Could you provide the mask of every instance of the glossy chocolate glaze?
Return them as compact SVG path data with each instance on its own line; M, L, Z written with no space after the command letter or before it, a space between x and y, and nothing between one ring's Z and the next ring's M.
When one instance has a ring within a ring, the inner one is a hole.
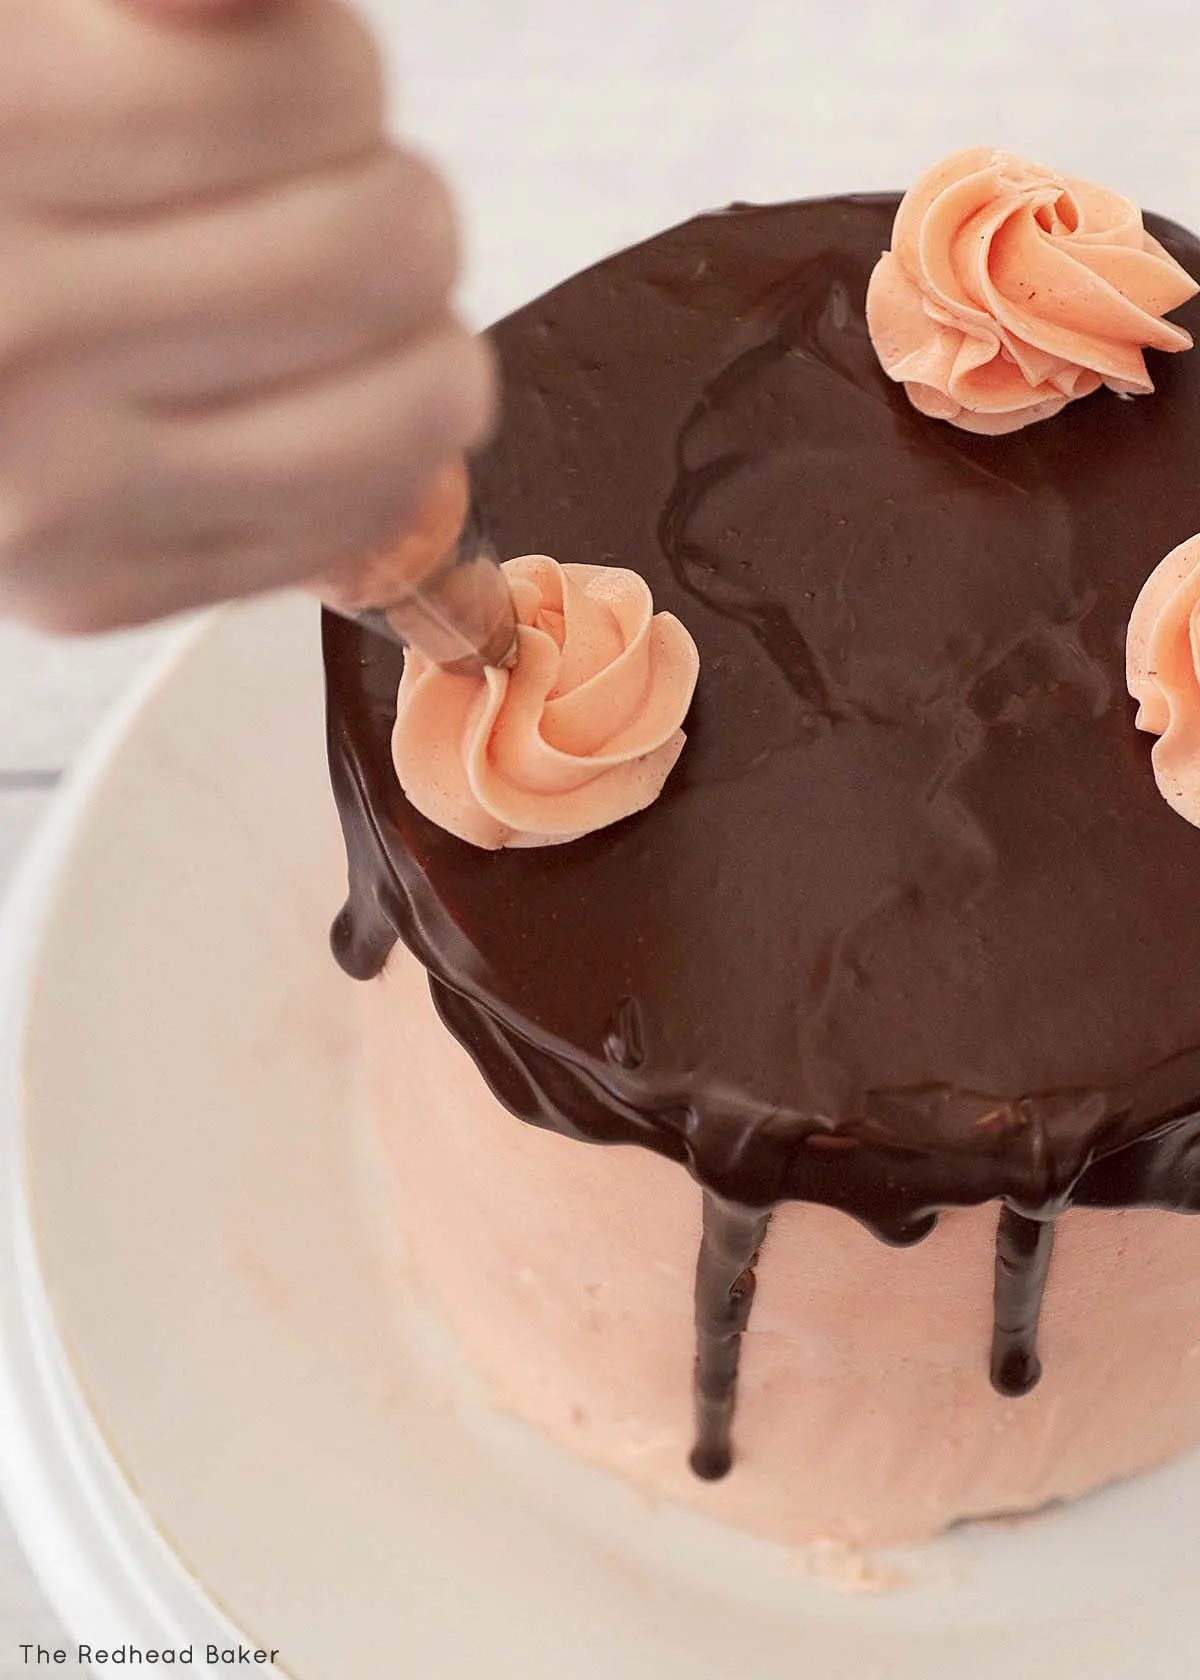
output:
M514 1114L586 1140L636 1142L684 1163L716 1204L748 1209L738 1254L700 1260L701 1389L726 1358L731 1403L737 1336L728 1300L762 1234L754 1215L787 1198L843 1208L889 1242L918 1241L943 1207L1001 1199L993 1375L1010 1392L1036 1380L1034 1337L1054 1215L1069 1205L1200 1207L1200 988L1179 978L1200 974L1200 836L1159 797L1122 677L1125 622L1142 582L1166 551L1200 528L1200 357L1148 355L1158 393L1130 402L1103 391L1011 437L979 438L919 416L879 369L862 318L867 278L888 238L897 198L878 196L734 210L699 218L592 268L501 323L494 334L506 377L505 421L477 476L482 509L500 551L633 566L697 638L702 669L682 760L653 809L556 850L482 853L438 830L409 806L394 782L388 746L402 656L355 625L326 619L330 763L350 853L350 898L333 931L338 960L362 978L377 972L398 933L427 965L440 1015ZM1147 224L1194 275L1200 248L1190 234L1153 216ZM1200 301L1172 317L1200 333Z

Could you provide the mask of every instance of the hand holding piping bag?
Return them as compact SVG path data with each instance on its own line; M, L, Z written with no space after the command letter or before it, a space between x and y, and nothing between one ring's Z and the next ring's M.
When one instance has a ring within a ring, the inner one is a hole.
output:
M494 381L489 350L454 318L451 299L459 262L453 206L442 179L413 152L387 139L378 51L359 19L335 0L4 0L0 31L0 612L53 631L94 631L135 623L215 600L321 579L335 597L366 554L405 558L397 540L457 478L466 501L460 461L491 426Z
M382 554L365 558L358 566L316 581L317 592L330 609L365 622L390 638L416 647L433 663L455 674L478 675L488 666L508 667L515 663L518 650L517 624L512 596L493 547L472 513L467 465L460 458L438 471L406 535Z

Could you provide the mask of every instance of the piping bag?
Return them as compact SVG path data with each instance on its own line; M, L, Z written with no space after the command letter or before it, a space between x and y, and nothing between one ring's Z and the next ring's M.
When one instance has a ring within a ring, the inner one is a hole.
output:
M423 654L430 661L455 674L478 675L488 666L511 667L517 655L517 626L510 591L496 555L473 506L466 463L460 458L442 469L432 483L410 531L387 550L338 575L319 578L313 586L325 606Z

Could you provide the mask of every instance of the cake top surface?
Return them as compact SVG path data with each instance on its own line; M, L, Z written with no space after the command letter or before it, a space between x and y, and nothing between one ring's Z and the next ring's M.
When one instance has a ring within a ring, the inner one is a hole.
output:
M480 852L421 818L396 786L388 747L403 656L354 624L326 621L331 761L351 851L351 900L335 936L346 966L369 973L398 929L432 970L441 1009L505 1100L528 1117L607 1139L638 1139L686 1161L712 1187L750 1202L811 1194L873 1217L888 1185L894 1236L928 1205L1005 1194L1034 1207L1064 1196L1087 1168L1093 1200L1178 1200L1157 1181L1126 1193L1100 1158L1195 1108L1200 1094L1200 988L1180 981L1200 972L1200 836L1160 798L1124 682L1125 627L1141 585L1165 553L1200 528L1200 362L1151 354L1155 394L1128 401L1104 389L1019 433L977 437L919 414L881 369L867 335L863 298L899 201L875 196L733 210L698 218L579 275L495 328L507 395L501 432L477 471L480 509L500 552L633 568L696 638L702 669L681 759L654 808L554 850ZM1146 226L1193 275L1200 274L1200 245L1180 228L1151 216ZM1195 332L1200 302L1174 317Z

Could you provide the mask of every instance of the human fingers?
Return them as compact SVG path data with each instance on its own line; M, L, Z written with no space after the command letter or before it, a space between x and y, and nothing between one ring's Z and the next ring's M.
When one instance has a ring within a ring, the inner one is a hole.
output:
M210 18L211 27L185 29L119 0L5 0L0 76L3 143L0 147L0 204L18 210L101 218L228 192L324 167L379 145L383 126L383 84L380 58L372 36L356 13L336 0L256 0Z
M108 225L102 230L52 229L44 242L26 304L39 316L42 348L75 346L121 400L168 411L247 398L256 388L298 378L315 378L414 336L446 312L461 258L451 194L437 171L412 152L390 145L367 157L258 193L191 207L176 215Z
M77 392L70 429L55 415L30 431L8 461L9 494L0 510L0 545L7 563L0 573L0 608L56 633L91 632L147 621L193 606L306 580L389 545L417 515L429 482L446 459L476 446L486 434L494 411L494 375L490 350L456 324L449 324L362 367L215 412L164 419L124 414L106 429ZM53 447L49 455L35 440L43 431Z

